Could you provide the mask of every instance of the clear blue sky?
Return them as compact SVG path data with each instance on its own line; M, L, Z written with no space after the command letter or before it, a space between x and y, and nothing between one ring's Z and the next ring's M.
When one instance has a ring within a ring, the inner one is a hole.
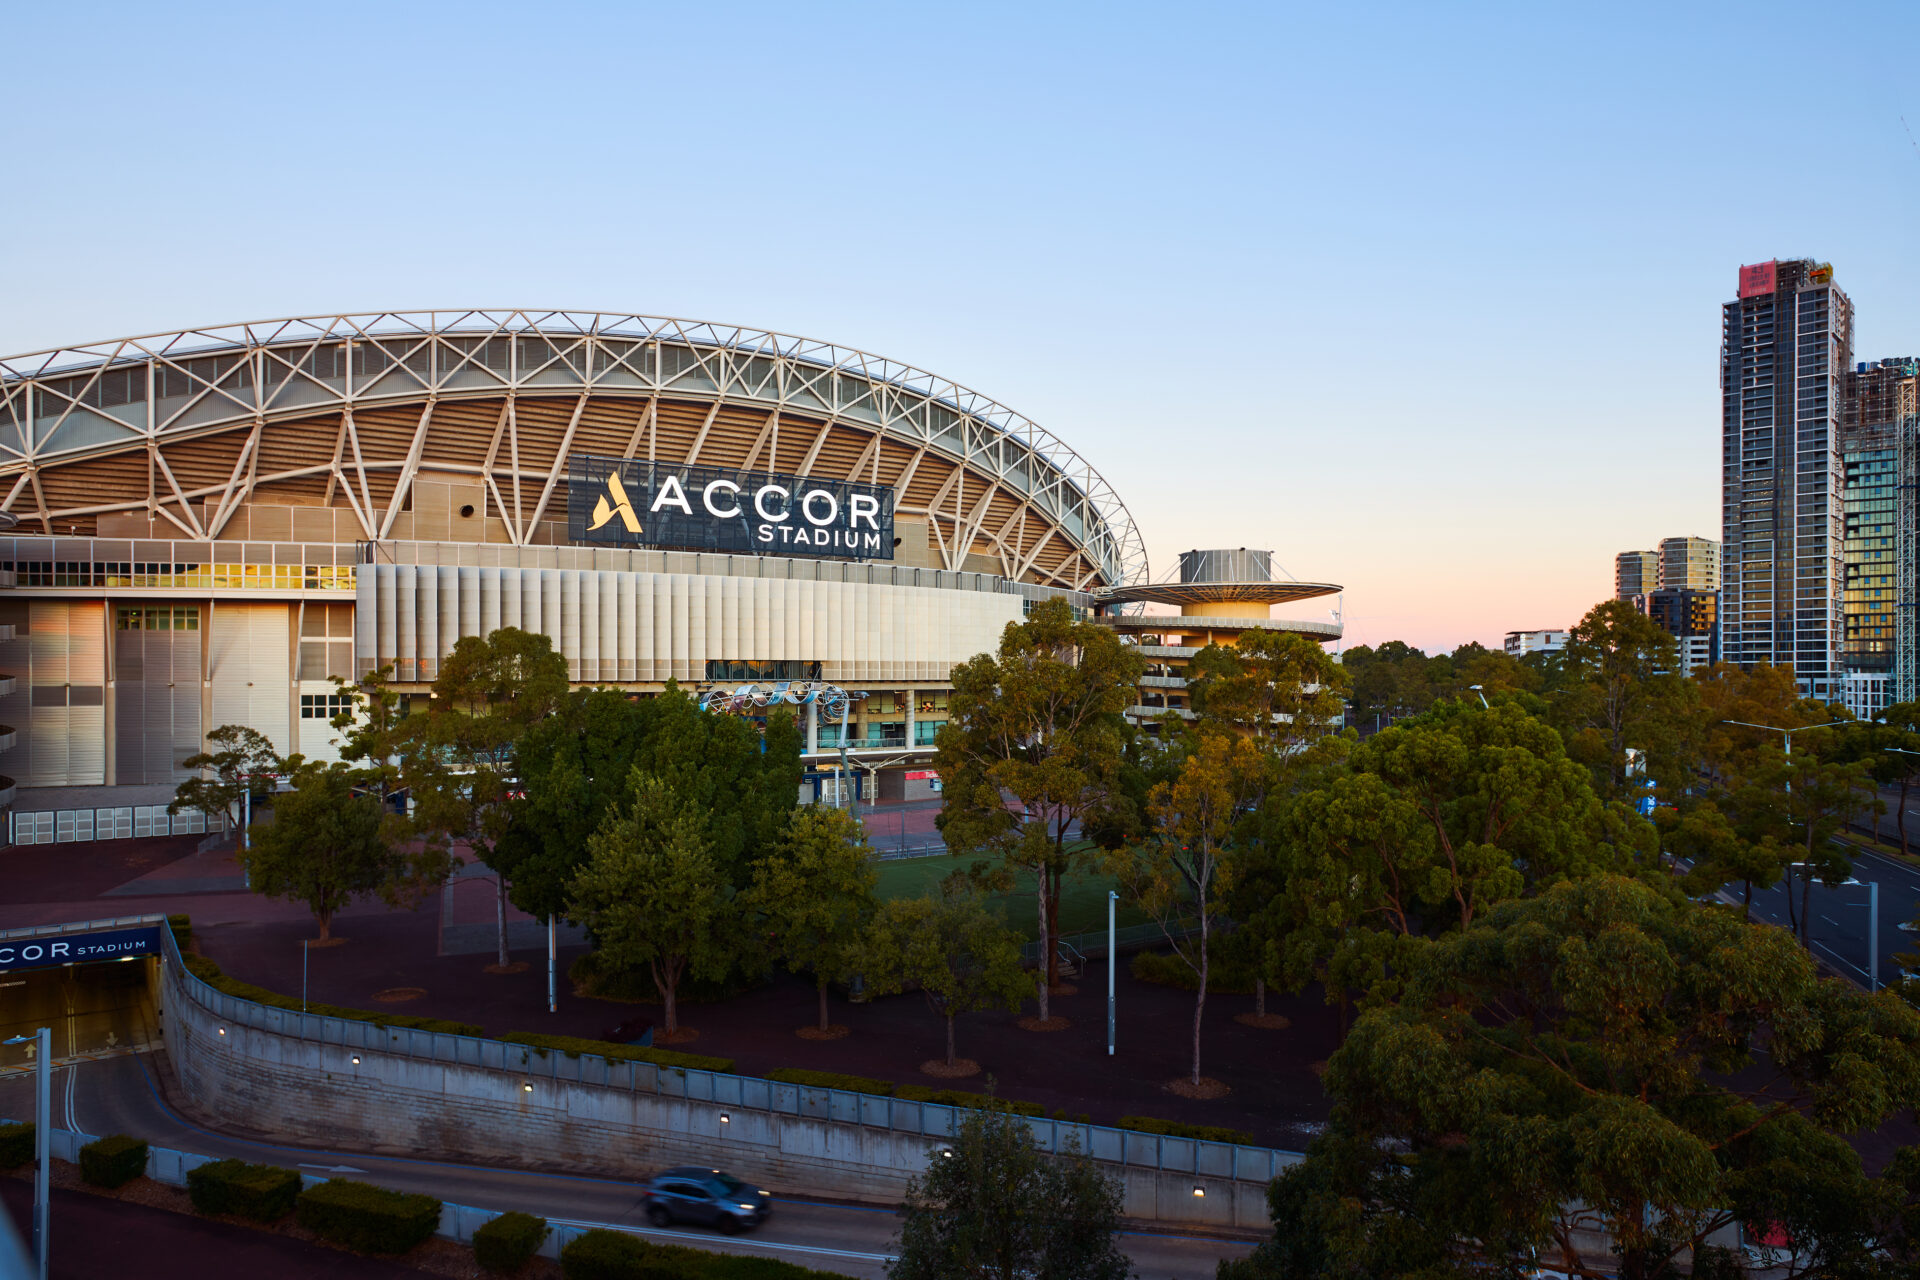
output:
M1803 255L1829 260L1858 306L1860 356L1920 353L1919 155L1900 118L1920 129L1910 6L1388 6L198 5L20 5L10 11L0 101L9 182L0 206L0 352L196 325L331 310L493 305L632 310L773 327L878 351L973 386L1054 429L1101 469L1130 504L1160 573L1188 546L1270 546L1295 576L1346 583L1350 643L1400 637L1431 648L1569 621L1610 590L1612 553L1683 532L1718 537L1718 311L1742 262Z

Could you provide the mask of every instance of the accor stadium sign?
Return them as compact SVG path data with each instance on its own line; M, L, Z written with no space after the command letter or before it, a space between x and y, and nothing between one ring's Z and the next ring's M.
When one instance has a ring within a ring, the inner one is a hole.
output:
M892 560L894 491L887 487L766 472L576 454L569 456L569 536L570 542L743 553Z
M112 960L160 953L160 926L145 927L0 940L0 971Z

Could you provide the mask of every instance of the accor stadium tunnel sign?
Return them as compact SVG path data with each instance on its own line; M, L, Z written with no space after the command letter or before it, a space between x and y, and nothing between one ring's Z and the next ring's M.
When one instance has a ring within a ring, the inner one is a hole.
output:
M576 543L699 550L716 552L888 560L893 558L894 491L888 487L775 473L575 454L569 456L569 540Z
M119 960L125 958L160 954L160 925L142 927L0 940L0 971Z

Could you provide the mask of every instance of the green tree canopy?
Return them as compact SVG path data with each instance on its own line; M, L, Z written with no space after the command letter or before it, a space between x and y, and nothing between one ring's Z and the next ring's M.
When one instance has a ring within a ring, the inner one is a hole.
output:
M266 736L245 725L222 725L206 735L211 751L193 754L181 762L184 768L204 771L202 776L187 779L177 786L175 798L168 806L169 815L195 809L212 819L240 820L240 805L250 790L255 801L272 795L278 778L294 772L300 758L282 759Z
M943 882L939 896L887 900L880 905L860 957L869 992L879 997L917 987L931 1008L946 1023L946 1063L956 1065L955 1022L959 1015L995 1008L1016 1009L1031 989L1013 933L984 905L976 887L958 873Z
M666 781L703 826L703 839L724 881L735 889L747 886L753 862L773 846L798 798L802 739L790 707L772 710L763 734L753 723L735 716L701 713L693 700L671 683L659 697L637 699L612 689L571 693L555 714L538 721L518 739L513 756L524 796L511 804L509 819L495 847L496 867L509 877L512 902L540 918L565 913L569 880L585 859L588 838L600 828L610 810L626 801L633 769Z
M1028 1124L1003 1110L969 1111L944 1153L932 1157L924 1174L910 1180L901 1211L902 1222L895 1257L887 1266L888 1280L1129 1280L1133 1272L1117 1245L1121 1205L1119 1186L1076 1149L1054 1156L1038 1151Z
M949 719L938 733L935 765L943 781L945 804L937 820L948 845L957 851L985 851L1035 875L1042 964L1039 993L1040 1016L1049 1017L1048 988L1057 983L1058 908L1063 878L1083 856L1083 843L1069 838L1070 828L1097 815L1122 797L1121 774L1127 732L1122 712L1134 699L1144 662L1109 629L1075 619L1066 601L1055 598L1036 606L1027 620L1006 625L997 655L982 654L953 669ZM1008 793L1019 802L1016 809L1005 803Z
M679 1030L676 993L684 976L716 978L725 973L738 948L732 890L710 848L706 823L669 780L644 773L637 765L630 774L628 804L611 812L587 842L588 859L570 878L568 918L586 928L595 947L611 965L622 968L647 967L663 1002L666 1038L671 1041Z
M401 746L402 774L413 801L413 829L422 837L439 845L464 844L496 873L497 964L508 964L506 919L507 875L495 850L511 821L511 802L519 790L514 748L530 729L565 705L569 690L566 662L545 635L503 626L483 637L462 636L441 664L426 714L410 718Z
M1784 934L1625 877L1600 875L1555 885L1537 898L1505 902L1425 950L1398 1005L1368 1010L1330 1062L1325 1081L1336 1105L1330 1128L1272 1190L1276 1237L1244 1266L1223 1270L1237 1279L1518 1274L1537 1263L1583 1276L1670 1277L1688 1249L1721 1270L1694 1274L1746 1274L1739 1255L1710 1253L1741 1223L1781 1228L1803 1252L1863 1264L1886 1231L1887 1188L1869 1179L1844 1138L1920 1101L1920 1015L1887 992L1870 997L1819 975L1811 959ZM1574 1235L1594 1229L1611 1236L1618 1255L1580 1256Z
M819 1030L830 1031L827 995L829 983L848 981L857 970L861 949L874 912L878 872L861 823L840 809L809 805L793 811L786 830L772 851L755 863L751 885L742 898L743 910L760 921L772 950L796 973L810 972L817 983Z
M315 916L321 941L330 938L331 919L358 894L376 893L393 905L409 902L445 879L446 863L431 850L398 849L383 835L383 812L377 796L356 792L351 769L339 764L300 763L292 777L293 789L276 796L273 821L262 827L241 857L254 892L305 903Z
M1244 810L1263 789L1271 772L1271 758L1251 739L1216 732L1200 736L1175 779L1156 785L1149 799L1150 836L1127 849L1116 862L1119 879L1127 894L1160 924L1174 951L1196 976L1196 992L1191 1031L1190 1087L1202 1087L1201 1032L1208 988L1211 946L1224 902L1234 887L1241 847L1233 839Z
M1490 709L1448 702L1424 716L1375 735L1354 748L1348 767L1287 802L1280 825L1287 863L1279 969L1295 989L1312 979L1326 982L1329 1000L1342 1001L1350 988L1372 989L1404 966L1407 941L1470 926L1487 908L1571 877L1655 865L1656 833L1637 816L1599 801L1589 772L1568 758L1555 729L1509 702Z
M1592 768L1602 798L1638 800L1650 783L1676 794L1690 783L1699 743L1698 693L1694 683L1678 675L1678 646L1673 635L1627 600L1609 600L1594 607L1574 626L1557 664L1548 702L1553 722L1565 736L1569 755ZM1637 756L1642 773L1635 774L1630 766L1630 752Z
M1298 633L1254 630L1241 634L1233 646L1206 645L1192 659L1188 668L1192 706L1201 718L1253 736L1285 754L1328 735L1344 712L1348 674L1317 641Z

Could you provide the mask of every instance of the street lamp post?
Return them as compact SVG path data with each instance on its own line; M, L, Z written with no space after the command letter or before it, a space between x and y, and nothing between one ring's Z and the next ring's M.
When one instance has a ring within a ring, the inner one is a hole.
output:
M1869 956L1869 992L1878 991L1879 956L1878 951L1879 938L1878 915L1879 886L1877 882L1868 882L1869 894L1868 909L1869 913L1868 934Z
M1110 890L1108 895L1109 917L1109 961L1108 968L1109 990L1107 1008L1108 1053L1111 1057L1115 1052L1116 1022L1116 963L1117 947L1116 918L1117 891Z
M41 1027L31 1036L13 1036L0 1043L11 1045L33 1042L35 1059L35 1143L36 1169L34 1185L34 1211L32 1233L39 1280L47 1280L49 1273L50 1151L51 1113L51 1028Z
M1750 727L1783 734L1785 744L1784 753L1790 760L1791 754L1791 739L1794 732L1831 727L1850 722L1846 721L1835 721L1817 725L1799 726L1788 728L1728 720L1724 720L1720 723ZM1791 791L1790 779L1786 785L1787 792Z
M1470 690L1478 694L1483 705L1483 709L1491 709L1485 697L1482 685L1475 685L1469 686Z

